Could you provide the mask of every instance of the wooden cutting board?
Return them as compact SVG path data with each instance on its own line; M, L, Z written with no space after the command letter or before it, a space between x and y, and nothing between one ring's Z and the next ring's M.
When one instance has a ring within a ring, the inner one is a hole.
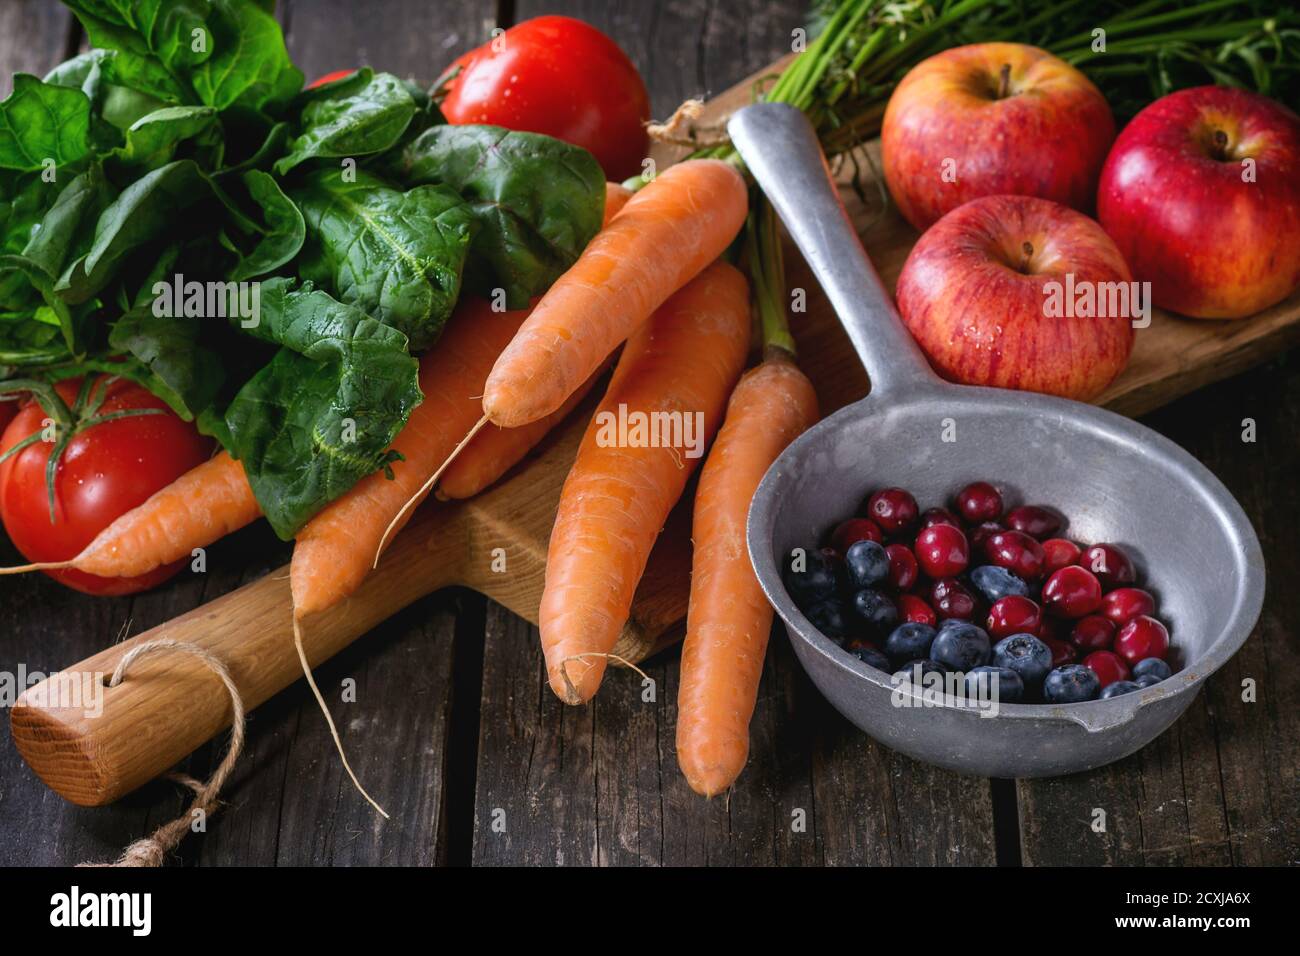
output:
M305 621L311 662L317 665L387 617L432 591L451 585L472 587L535 623L542 589L548 540L562 485L596 400L593 396L526 461L488 492L468 502L427 504L398 539L365 585L338 610ZM47 784L71 801L92 806L110 802L164 771L230 724L230 705L225 689L191 657L162 656L143 660L122 685L104 690L103 715L87 719L83 708L41 702L37 687L23 696L12 712L13 737L20 752ZM1130 365L1099 402L1128 416L1144 413L1201 386L1244 370L1300 339L1300 294L1243 322L1210 322L1182 319L1157 311L1149 328L1138 330ZM292 647L287 567L67 669L82 681L112 670L125 651L149 639L168 638L198 643L226 661L248 708L253 708L301 676ZM657 544L616 653L633 663L680 639L684 624L690 564L688 490ZM869 383L839 324L796 250L786 247L788 286L807 290L807 311L790 317L803 366L816 386L824 415L866 394ZM845 163L841 178L844 201L882 278L891 290L917 234L891 210L883 210L875 185L866 182L865 202L849 187L851 164ZM751 99L752 77L711 102L699 124L715 124ZM879 168L879 142L865 148L866 169ZM683 151L655 151L661 169Z

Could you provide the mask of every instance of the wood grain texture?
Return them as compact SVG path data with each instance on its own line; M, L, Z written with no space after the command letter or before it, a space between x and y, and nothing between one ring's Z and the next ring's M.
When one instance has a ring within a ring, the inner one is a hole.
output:
M0 84L0 99L7 98L12 91L12 73L21 72L42 76L69 55L76 45L75 19L67 7L44 0L5 0L0 6Z
M619 668L591 708L565 709L545 690L535 629L503 608L490 608L485 648L481 598L457 589L420 600L317 670L351 756L365 782L396 815L382 832L343 779L319 714L301 682L252 713L247 753L226 792L230 805L180 851L187 863L722 863L989 863L994 859L989 787L894 755L847 727L810 688L779 631L774 637L753 729L753 757L731 799L705 802L684 787L672 751L676 656L660 655L647 663L659 691L656 707L640 703L640 678ZM1258 864L1300 862L1300 744L1296 673L1300 609L1284 584L1295 579L1295 455L1300 382L1292 353L1290 366L1279 362L1172 404L1148 422L1195 452L1238 496L1265 543L1272 585L1257 633L1214 680L1183 721L1142 753L1094 774L1015 785L1025 863L1055 865L1094 862ZM75 595L42 577L0 580L3 668L55 669L106 646L129 618L135 634L246 584L262 580L289 552L263 528L251 528L211 548L207 575L182 577L150 595L108 600ZM547 11L584 16L615 35L647 75L657 116L665 116L682 98L723 88L780 53L803 3L538 3L512 3L519 17ZM347 3L294 0L282 7L295 57L310 77L363 60L426 79L474 40L478 3L420 2ZM0 863L59 864L112 857L126 843L182 810L184 798L172 784L155 781L104 810L71 806L37 782L5 734L0 741ZM1135 413L1172 399L1167 370L1176 367L1189 388L1256 363L1291 339L1250 323L1185 323L1190 340L1139 338L1120 410ZM0 84L17 64L40 74L63 56L67 15L53 3L11 0L0 5ZM800 342L823 380L824 400L861 393L867 386L837 326L795 316ZM540 583L526 556L540 545L520 539L510 511L484 519L476 547L507 546L519 578L509 603L520 608ZM683 570L684 531L666 534L638 604L668 620L684 587L668 580ZM903 261L887 220L864 231L866 245L890 282ZM64 18L52 32L12 32L9 18L16 7ZM224 734L181 764L201 777L221 758ZM790 254L791 281L826 306L797 256ZM546 490L524 481L515 509L533 509ZM1259 445L1240 444L1240 419L1249 416L1259 425ZM1241 704L1240 681L1259 680L1259 703ZM344 677L358 679L357 706L338 699ZM1108 834L1088 829L1095 806L1108 809ZM492 809L506 809L507 840L490 830ZM795 838L788 813L808 809L808 830ZM873 212L860 204L853 212L862 228ZM0 539L0 559L11 564L17 555Z
M432 82L455 57L487 40L497 21L497 4L492 0L384 0L359 4L353 0L281 0L278 9L290 56L309 82L329 72L369 66L424 83Z
M1259 372L1207 389L1147 419L1148 423L1187 448L1216 473L1240 501L1259 534L1270 578L1262 619L1240 652L1212 677L1185 716L1147 748L1121 762L1090 773L1051 780L1021 781L1018 785L1022 841L1025 863L1050 865L1099 863L1139 865L1292 865L1300 861L1300 681L1300 602L1293 584L1300 576L1294 531L1300 516L1294 475L1300 467L1300 368L1293 353ZM1106 811L1106 832L1092 829L1095 809ZM1255 421L1257 441L1242 441L1245 420ZM1242 701L1244 680L1255 683L1256 702Z

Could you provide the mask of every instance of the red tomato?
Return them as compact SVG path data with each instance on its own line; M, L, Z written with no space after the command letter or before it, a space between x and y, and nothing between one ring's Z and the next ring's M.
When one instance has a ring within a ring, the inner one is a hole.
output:
M12 542L30 562L64 561L78 555L104 527L210 456L211 442L144 388L120 378L111 383L96 416L129 409L158 408L165 413L126 417L92 426L74 435L60 458L55 480L55 521L51 522L45 473L53 444L39 440L0 464L0 517ZM185 564L184 560L134 578L105 578L70 569L44 572L68 586L90 594L123 595L151 588L173 575ZM25 404L0 438L0 454L42 428L48 413L33 400ZM55 389L71 407L80 383L74 380L59 383Z
M306 89L313 89L317 87L322 86L349 75L356 71L349 69L344 69L331 72L322 76L311 83L307 85Z
M599 161L609 179L619 181L639 172L649 144L644 125L650 116L647 89L632 62L610 38L585 22L562 16L543 16L520 23L473 52L440 108L452 124L487 124L553 136L589 150Z
M0 432L2 432L13 419L17 412L20 402L16 400L5 401L0 399Z

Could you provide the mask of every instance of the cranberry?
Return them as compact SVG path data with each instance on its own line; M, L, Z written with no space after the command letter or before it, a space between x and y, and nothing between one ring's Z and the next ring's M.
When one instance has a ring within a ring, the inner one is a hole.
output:
M921 529L927 528L937 524L945 524L960 528L961 524L958 518L945 508L937 507L926 510L921 516Z
M981 523L970 530L969 537L972 544L975 548L982 551L989 538L1006 530L1002 525L994 521L990 521Z
M1050 638L1060 641L1067 640L1071 628L1062 622L1042 613L1037 635L1045 641Z
M957 495L955 501L957 512L969 523L974 524L998 519L1002 515L1003 505L1001 496L994 486L986 482L975 482L963 488Z
M1125 587L1116 589L1105 595L1102 606L1102 613L1119 627L1136 617L1153 615L1155 611L1155 600L1147 591L1137 588Z
M1071 565L1054 572L1043 587L1042 600L1046 609L1057 616L1069 618L1080 618L1091 613L1100 607L1102 596L1101 585L1095 576L1085 568Z
M991 535L984 544L984 551L992 563L1011 571L1026 580L1036 578L1042 573L1044 558L1043 548L1035 539L1020 531L1004 531Z
M1009 528L1026 533L1035 538L1047 538L1054 534L1063 524L1058 515L1044 508L1036 506L1021 506L1012 510L1006 515L1005 523Z
M1063 567L1078 563L1082 554L1082 549L1071 540L1059 538L1052 538L1042 543L1044 554L1044 573L1050 574Z
M1088 615L1078 620L1071 633L1071 642L1083 651L1092 651L1107 650L1111 648L1115 636L1116 626L1112 621L1100 615Z
M887 545L886 550L890 563L888 582L890 586L900 591L907 591L915 584L918 576L918 562L912 552L906 545L899 543Z
M1052 653L1052 665L1054 669L1068 664L1075 663L1077 659L1077 653L1075 647L1070 643L1054 637L1040 635L1040 639L1045 643Z
M1041 623L1041 611L1037 604L1027 598L1016 595L1009 595L996 600L990 609L987 621L987 630L991 637L999 639L1020 633L1036 635Z
M869 498L867 504L867 514L887 533L893 534L903 531L916 522L919 512L915 498L905 490L897 488L886 488L873 493Z
M843 522L836 527L831 536L831 546L842 554L846 552L851 545L862 540L869 540L879 543L883 543L883 535L876 523L868 519L852 518Z
M916 540L915 555L922 570L932 578L950 577L960 573L967 567L969 560L969 547L965 534L956 527L941 524L932 526L921 531Z
M1144 659L1153 657L1163 659L1168 651L1169 643L1168 631L1161 622L1149 616L1139 616L1126 623L1119 631L1114 643L1114 651L1131 664L1135 664Z
M1111 651L1099 650L1089 654L1082 660L1082 664L1095 672L1103 689L1114 682L1129 679L1130 669L1124 659Z
M1134 583L1136 579L1134 567L1125 552L1115 545L1102 543L1091 546L1083 552L1082 560L1077 563L1090 570L1107 590Z
M934 583L931 592L931 604L940 619L955 618L968 621L974 613L976 604L974 597L962 583L953 577L944 577Z
M937 618L933 609L920 597L910 594L899 595L896 603L901 623L917 623L924 624L934 627L937 623Z

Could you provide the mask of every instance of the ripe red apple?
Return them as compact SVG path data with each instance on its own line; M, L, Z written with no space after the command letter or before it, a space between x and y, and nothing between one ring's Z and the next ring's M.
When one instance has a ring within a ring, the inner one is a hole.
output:
M958 206L978 197L1002 194L1039 196L1088 212L1092 207L1098 176L1116 131L1111 112L1100 92L1080 71L1039 48L1015 43L988 43L952 48L922 61L903 78L889 100L882 125L882 151L885 179L902 215L921 231Z
M1174 92L1143 109L1122 131L1104 166L1098 193L1098 219L1119 247L1137 279L1151 282L1152 296L1157 306L1197 318L1243 318L1280 301L1300 286L1300 117L1280 104L1256 93L1226 87L1206 86Z
M924 234L909 254L896 286L901 317L939 374L961 383L1043 392L1080 400L1096 398L1124 367L1133 343L1132 310L1117 298L1131 294L1129 270L1115 245L1096 222L1065 206L1035 197L999 196L976 199L950 212Z

